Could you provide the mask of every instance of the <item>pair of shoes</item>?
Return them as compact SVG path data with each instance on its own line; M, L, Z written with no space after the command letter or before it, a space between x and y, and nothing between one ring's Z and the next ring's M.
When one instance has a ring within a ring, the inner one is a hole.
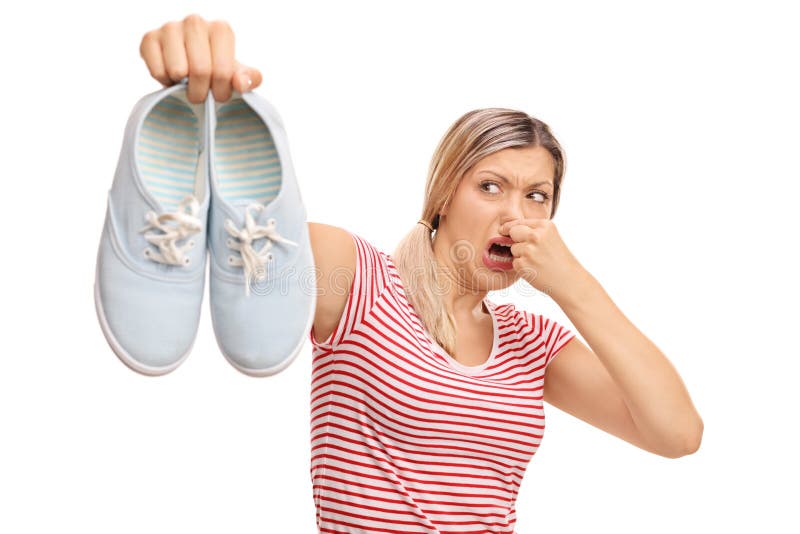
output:
M94 295L99 324L113 352L131 369L152 377L173 371L189 356L197 333L204 290L207 257L210 269L209 295L214 332L221 352L236 369L250 376L269 376L284 370L295 359L311 329L316 302L314 268L305 211L291 161L285 129L276 109L255 93L235 93L227 102L215 102L210 92L203 105L191 103L186 96L187 79L147 95L135 105L126 126L121 152L108 198L106 215L97 256Z

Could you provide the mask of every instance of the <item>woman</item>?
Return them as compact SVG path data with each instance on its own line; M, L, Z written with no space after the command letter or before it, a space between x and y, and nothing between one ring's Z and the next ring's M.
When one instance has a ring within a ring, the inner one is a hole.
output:
M515 110L493 108L472 111L459 118L443 137L431 161L422 217L390 257L356 234L329 225L309 223L314 258L321 275L311 339L313 347L311 410L311 474L320 532L513 532L516 519L514 503L525 470L543 437L544 423L543 400L653 454L675 458L697 451L704 427L680 378L668 359L620 312L597 281L567 249L553 222L565 169L562 149L545 124ZM200 103L211 90L216 101L227 101L233 89L243 92L260 86L261 73L234 60L234 34L224 21L208 22L195 15L145 34L140 51L153 77L168 86L188 76L188 99ZM521 278L556 301L589 344L585 345L566 328L540 315L487 300L488 291L505 288ZM336 273L347 273L344 288Z

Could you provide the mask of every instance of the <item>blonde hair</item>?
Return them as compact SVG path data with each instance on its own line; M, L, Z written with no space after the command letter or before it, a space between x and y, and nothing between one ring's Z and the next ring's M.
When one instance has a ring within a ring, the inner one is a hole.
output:
M440 346L451 355L455 354L456 336L455 319L446 307L441 292L434 289L441 283L438 263L435 258L432 244L439 221L439 213L447 205L463 177L473 165L486 156L504 149L542 146L553 156L555 170L551 220L555 214L559 199L560 187L565 171L565 162L562 148L545 123L520 111L503 108L484 108L468 112L455 121L440 141L432 157L427 178L421 220L432 224L433 232L421 224L416 224L397 245L392 257L404 286L407 298L425 327Z

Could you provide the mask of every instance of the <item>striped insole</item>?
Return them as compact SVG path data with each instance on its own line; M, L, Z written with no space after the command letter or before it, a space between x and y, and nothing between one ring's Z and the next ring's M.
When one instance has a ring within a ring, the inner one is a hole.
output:
M226 102L218 104L215 134L214 160L218 189L222 197L229 201L238 202L246 200L266 204L278 195L280 189L282 172L280 162L271 133L263 121L242 98L234 98Z
M137 162L145 185L150 193L161 205L164 211L174 211L181 200L188 194L196 194L200 203L203 190L197 182L200 142L200 120L190 104L171 94L153 107L144 120L137 141Z

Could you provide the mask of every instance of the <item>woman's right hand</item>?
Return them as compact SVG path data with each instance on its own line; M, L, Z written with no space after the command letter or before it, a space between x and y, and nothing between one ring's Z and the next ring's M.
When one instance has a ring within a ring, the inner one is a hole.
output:
M165 86L171 86L188 76L187 96L191 103L203 103L211 88L215 101L225 102L229 99L233 90L244 92L257 88L262 82L262 75L257 69L240 64L234 57L234 34L229 24L223 20L207 21L193 13L180 21L168 22L159 28L146 33L141 41L140 53L153 77Z

